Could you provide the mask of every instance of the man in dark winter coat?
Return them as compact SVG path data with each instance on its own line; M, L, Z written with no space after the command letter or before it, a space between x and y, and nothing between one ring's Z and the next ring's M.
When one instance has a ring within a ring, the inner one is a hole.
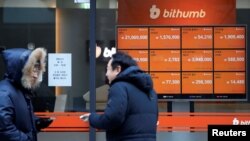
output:
M4 78L0 83L0 141L37 141L37 131L36 127L42 120L34 115L30 97L34 89L38 87L41 81L42 76L45 71L45 66L46 50L42 48L38 48L33 50L19 48L9 49L2 51L3 58L6 66L6 72Z
M107 105L103 114L91 113L90 115L89 113L81 116L82 119L89 122L92 127L106 130L106 137L108 141L156 141L156 135L158 116L157 95L153 89L153 85L152 80L150 76L139 69L136 62L128 55L122 52L118 52L113 55L107 65L107 70L106 75L108 79L110 86Z

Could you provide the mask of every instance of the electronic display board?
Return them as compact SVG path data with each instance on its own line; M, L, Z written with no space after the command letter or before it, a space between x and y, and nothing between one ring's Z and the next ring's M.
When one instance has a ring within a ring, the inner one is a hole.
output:
M247 100L247 48L246 33L247 27L244 25L228 25L224 26L117 26L117 49L128 53L137 61L142 70L150 74L159 99L172 100L179 100L181 99L193 101L198 100L228 100L243 101Z

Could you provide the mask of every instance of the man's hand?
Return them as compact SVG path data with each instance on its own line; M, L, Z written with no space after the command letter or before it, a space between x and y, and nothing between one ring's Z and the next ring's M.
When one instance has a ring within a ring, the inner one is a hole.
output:
M86 122L90 120L89 119L90 113L88 113L81 115L80 118L81 119Z
M53 119L51 118L38 118L36 121L36 127L39 132L40 130L48 127L53 121Z

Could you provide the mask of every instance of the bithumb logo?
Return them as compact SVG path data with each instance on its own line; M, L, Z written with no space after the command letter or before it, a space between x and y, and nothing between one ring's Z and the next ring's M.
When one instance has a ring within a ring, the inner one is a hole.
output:
M236 118L235 118L232 120L232 124L235 125L250 125L250 120L243 120L245 121L241 120L241 121Z
M150 9L150 18L153 19L157 19L160 15L160 9L155 6L157 5L152 5L152 7Z
M164 18L205 18L206 14L206 10L205 12L203 9L201 9L197 11L182 11L179 9L173 9L167 10L169 9L164 9L162 16ZM149 9L150 13L150 17L151 19L155 19L159 18L161 11L160 7L159 9L155 4Z

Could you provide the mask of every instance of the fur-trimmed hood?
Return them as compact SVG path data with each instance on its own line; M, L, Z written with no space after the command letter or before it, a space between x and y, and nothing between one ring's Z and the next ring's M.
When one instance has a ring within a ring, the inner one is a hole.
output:
M43 76L41 75L45 72L46 62L45 64L47 52L44 48L37 48L33 50L26 49L20 48L15 48L11 49L8 49L3 51L3 58L6 65L6 70L5 77L7 78L13 82L23 86L24 88L29 89L33 89L39 86L40 82L38 79L35 83L31 83L31 73L34 68L34 66L38 61L40 65L40 67L39 76Z

